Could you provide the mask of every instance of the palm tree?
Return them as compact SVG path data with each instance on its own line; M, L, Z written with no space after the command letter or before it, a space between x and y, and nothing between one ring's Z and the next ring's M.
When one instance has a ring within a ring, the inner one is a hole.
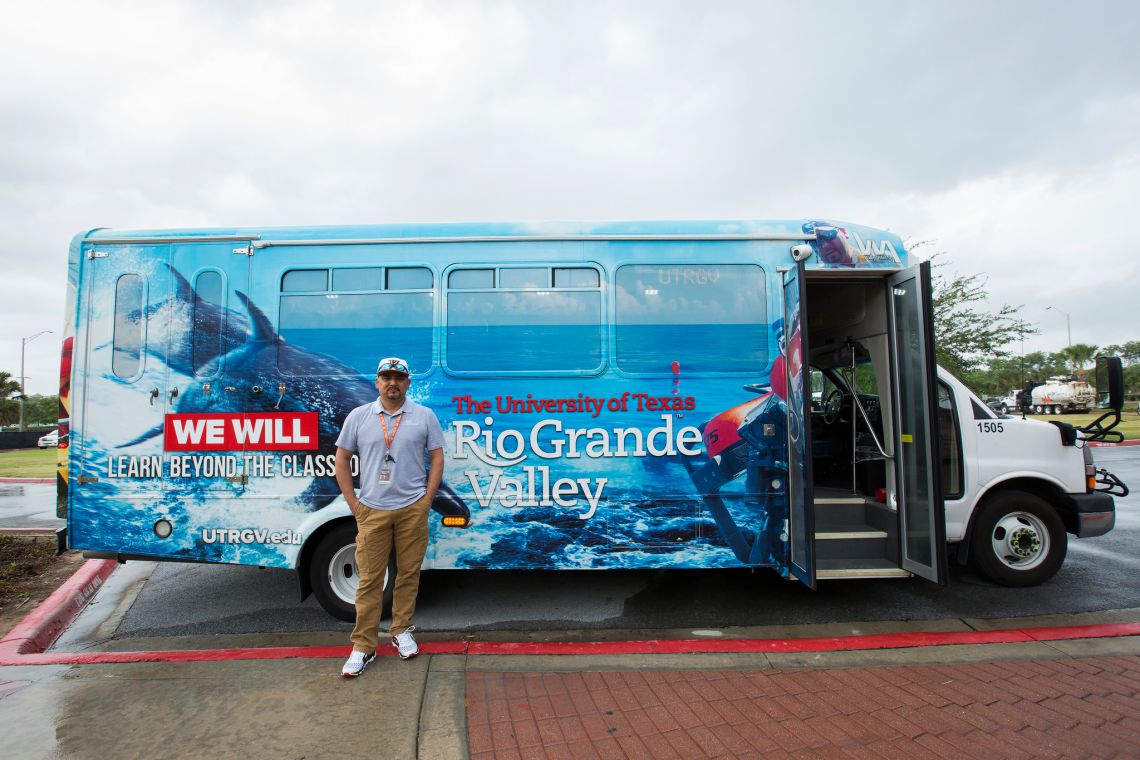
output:
M0 370L0 424L10 424L18 418L18 406L14 400L19 398L21 390L20 383L15 380L11 379L11 374Z
M1098 346L1087 344L1078 343L1071 345L1059 352L1065 355L1071 366L1074 372L1078 372L1093 362L1098 350Z
M11 374L4 371L0 371L0 400L7 400L14 397L18 398L21 388L19 381L11 379Z

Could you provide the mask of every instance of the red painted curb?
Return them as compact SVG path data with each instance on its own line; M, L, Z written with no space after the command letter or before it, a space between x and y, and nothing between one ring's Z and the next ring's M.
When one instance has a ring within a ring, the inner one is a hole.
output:
M114 560L88 560L63 584L0 640L0 661L10 665L9 660L45 651L74 619L117 566Z
M1103 638L1140 635L1140 623L1111 624L984 631L930 632L796 639L659 640L606 642L421 642L421 654L493 655L621 655L719 653L795 653L913 648L932 646L1008 643ZM0 651L0 665L84 664L151 662L190 662L311 658L342 658L348 655L350 646L331 646L116 652L68 652L19 654ZM381 656L395 656L395 649L383 647L376 653Z
M0 477L0 483L40 484L54 484L57 482L55 478L32 478L10 477Z
M1115 443L1105 442L1091 442L1086 445L1093 447L1108 447L1131 446L1135 446L1140 445L1140 440L1128 440Z
M601 654L769 653L792 653L888 649L948 645L964 645L1111 637L1140 635L1140 623L1114 624L1035 629L1010 629L990 631L926 632L819 638L773 639L664 640L617 642L561 642L539 643L495 642L470 642L466 654L564 654L568 655Z

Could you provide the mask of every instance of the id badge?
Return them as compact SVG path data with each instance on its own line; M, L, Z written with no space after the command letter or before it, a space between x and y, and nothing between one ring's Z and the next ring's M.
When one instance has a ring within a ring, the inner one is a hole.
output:
M379 478L379 483L383 485L389 484L391 480L391 468L386 464L380 469Z

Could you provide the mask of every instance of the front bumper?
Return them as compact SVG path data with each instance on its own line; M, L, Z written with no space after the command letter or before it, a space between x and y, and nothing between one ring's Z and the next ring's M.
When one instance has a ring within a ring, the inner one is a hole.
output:
M1085 494L1069 494L1064 516L1067 528L1079 538L1095 537L1108 533L1115 526L1115 506L1113 496L1100 492Z

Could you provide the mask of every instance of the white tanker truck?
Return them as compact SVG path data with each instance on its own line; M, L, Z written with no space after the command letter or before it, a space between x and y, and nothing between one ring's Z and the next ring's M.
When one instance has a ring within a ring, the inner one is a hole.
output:
M1087 381L1074 377L1059 376L1049 378L1045 383L1032 388L1030 408L1033 414L1060 414L1072 412L1088 412L1095 407L1096 391Z

